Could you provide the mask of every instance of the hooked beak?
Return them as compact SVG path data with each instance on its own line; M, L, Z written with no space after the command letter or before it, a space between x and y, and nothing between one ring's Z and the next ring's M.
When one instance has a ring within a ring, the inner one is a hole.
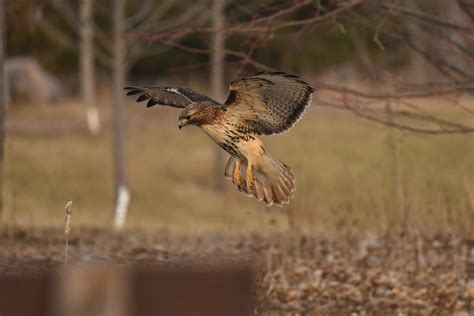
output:
M182 127L183 127L187 125L188 125L189 121L188 119L184 118L182 119L180 119L178 123L178 127L181 131Z

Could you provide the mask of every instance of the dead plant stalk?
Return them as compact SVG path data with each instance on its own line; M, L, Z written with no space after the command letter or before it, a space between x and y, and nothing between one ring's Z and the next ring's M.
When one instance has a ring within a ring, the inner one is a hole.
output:
M72 200L68 200L68 201L65 207L65 256L64 263L66 267L68 263L68 244L71 227L72 204Z

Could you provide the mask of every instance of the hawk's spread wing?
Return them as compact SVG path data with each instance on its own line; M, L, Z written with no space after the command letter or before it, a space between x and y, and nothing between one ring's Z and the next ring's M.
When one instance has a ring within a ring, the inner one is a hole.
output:
M194 102L209 101L216 103L216 101L208 97L188 88L167 85L163 86L135 87L127 87L123 88L128 91L127 95L141 94L137 99L137 102L148 100L147 107L153 106L157 104L179 108L183 108Z
M305 109L311 103L311 96L315 89L305 82L301 80L296 76L287 74L282 72L262 72L251 76L238 79L231 82L229 95L225 104L230 115L234 116L243 123L248 131L261 135L268 135L281 133L291 128L301 117Z

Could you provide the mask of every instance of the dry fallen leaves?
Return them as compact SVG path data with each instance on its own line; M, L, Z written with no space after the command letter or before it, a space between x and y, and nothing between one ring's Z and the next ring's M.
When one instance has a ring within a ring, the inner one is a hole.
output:
M398 238L398 236L370 237L306 235L288 234L267 237L255 235L241 237L225 235L182 236L163 232L131 232L117 235L110 232L79 228L71 232L70 241L71 253L70 262L95 261L106 261L131 266L141 265L154 266L191 266L195 264L209 264L218 265L229 260L257 266L257 287L258 303L255 315L410 315L415 314L430 315L434 314L463 316L472 315L474 310L474 240L463 236L443 235L428 237L410 237ZM59 230L31 230L12 229L0 231L0 273L18 273L49 269L61 264L63 233Z

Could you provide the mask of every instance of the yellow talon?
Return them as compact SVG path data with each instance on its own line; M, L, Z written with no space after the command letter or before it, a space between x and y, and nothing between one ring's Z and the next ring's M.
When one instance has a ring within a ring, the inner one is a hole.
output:
M240 173L240 169L241 161L237 159L236 160L236 164L233 175L233 182L238 188L241 192L245 187L246 185L246 181L245 180Z
M253 171L253 164L252 166L249 162L247 169L247 182L250 189L252 192L255 188L255 181Z

